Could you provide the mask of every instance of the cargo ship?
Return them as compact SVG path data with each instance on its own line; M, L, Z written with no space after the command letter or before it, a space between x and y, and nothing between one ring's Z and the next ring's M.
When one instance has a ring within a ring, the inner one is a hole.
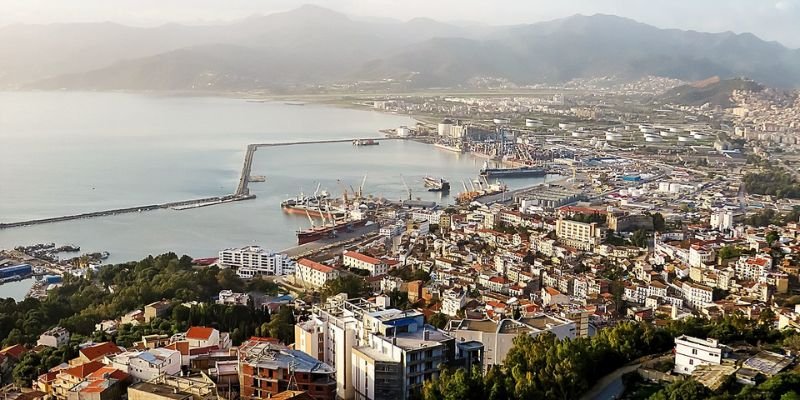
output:
M467 204L481 197L493 195L505 192L508 190L508 186L498 180L496 183L490 184L487 180L484 185L481 184L476 187L467 187L466 183L464 183L464 191L457 196L456 201L460 204Z
M307 215L311 217L326 218L332 217L337 218L345 217L344 210L333 207L327 204L323 204L328 198L327 194L312 196L313 197L300 196L282 201L281 206L284 212L291 214Z
M354 139L352 143L355 146L365 146L378 145L381 144L377 141L373 139Z
M484 167L480 170L480 174L489 178L496 177L539 177L544 176L548 173L545 169L526 166L514 168L488 168L488 163L484 163Z
M425 187L427 187L429 192L449 192L450 188L450 183L443 178L437 178L429 176L425 176L423 179L424 181Z
M338 222L332 225L328 225L319 227L313 227L296 232L298 245L309 243L326 238L331 238L336 236L337 232L344 230L345 231L350 231L355 228L364 226L369 221L366 219L360 219L358 220L354 220Z

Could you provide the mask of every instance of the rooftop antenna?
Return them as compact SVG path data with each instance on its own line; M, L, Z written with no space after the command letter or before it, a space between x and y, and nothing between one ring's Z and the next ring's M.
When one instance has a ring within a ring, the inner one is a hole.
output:
M295 370L298 364L296 360L291 360L288 365L289 381L288 379L287 390L295 391L299 390L296 379L295 374Z

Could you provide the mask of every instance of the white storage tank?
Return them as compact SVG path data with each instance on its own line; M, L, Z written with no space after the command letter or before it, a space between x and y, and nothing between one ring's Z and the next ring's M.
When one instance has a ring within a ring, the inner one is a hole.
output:
M573 131L570 135L574 138L584 138L586 137L586 133L582 131Z
M693 140L690 137L686 136L679 136L678 138L678 142L689 142Z
M648 134L651 134L656 132L654 128L648 127L643 127L645 128L640 128L640 132Z
M662 142L662 139L659 137L648 137L644 140L647 142L653 143Z
M558 125L559 129L564 130L570 130L575 128L576 126L575 124L571 123L559 123Z
M526 127L541 127L543 126L543 122L541 120L537 119L527 118L525 121Z
M698 140L702 140L706 139L706 135L705 135L701 133L693 133L692 136L693 138Z
M494 124L501 125L505 125L510 123L510 120L507 118L494 118L493 120Z

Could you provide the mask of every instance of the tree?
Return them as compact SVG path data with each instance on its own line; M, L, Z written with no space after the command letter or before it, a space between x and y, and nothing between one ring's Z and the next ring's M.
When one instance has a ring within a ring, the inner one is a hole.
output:
M277 314L273 316L268 325L268 328L270 336L277 339L286 344L290 344L294 342L294 328L295 320L293 312L291 308L287 306L281 306Z
M771 230L766 234L765 238L768 244L772 245L778 241L780 237L780 235L777 231Z
M641 229L637 229L632 235L631 238L631 242L635 245L641 248L645 248L648 247L648 237L647 232Z
M658 232L663 232L666 228L666 223L665 219L661 213L654 213L653 215L652 213L653 226L654 230Z
M690 379L679 380L668 385L663 389L654 394L651 398L653 400L698 400L707 399L711 393L707 388L693 379L689 378Z
M356 298L363 297L369 293L368 288L364 279L361 277L354 275L345 275L325 283L321 293L323 300L327 299L329 297L342 293L346 293L349 298Z
M435 326L436 328L443 329L447 324L449 320L448 316L440 312L437 312L431 316L428 322L431 325Z

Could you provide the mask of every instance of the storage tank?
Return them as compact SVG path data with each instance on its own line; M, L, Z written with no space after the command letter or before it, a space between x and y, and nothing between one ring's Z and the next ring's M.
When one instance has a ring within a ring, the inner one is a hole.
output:
M543 122L541 120L537 119L527 118L525 121L526 128L527 127L539 127L543 126Z
M691 142L692 140L693 139L687 136L679 136L678 138L678 142Z
M654 128L648 127L642 127L644 128L640 128L640 132L648 134L652 134L656 132Z
M573 131L570 135L574 138L584 138L586 137L586 133L582 131Z
M662 142L662 140L660 137L654 136L649 136L651 137L646 137L645 140L647 142L653 143Z
M673 137L674 135L674 133L670 131L662 131L661 133L660 131L660 136L666 138Z
M510 119L506 118L494 118L493 120L494 124L501 125L505 125L510 123Z
M573 129L577 126L575 124L571 123L559 123L558 125L559 129L564 130L568 130Z
M701 133L693 133L692 136L693 138L698 140L702 140L706 139L706 135Z

